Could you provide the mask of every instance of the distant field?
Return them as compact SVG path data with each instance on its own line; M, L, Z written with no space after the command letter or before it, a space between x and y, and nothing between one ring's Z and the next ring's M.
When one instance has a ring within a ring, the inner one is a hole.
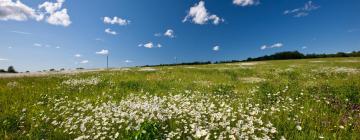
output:
M328 58L326 59L313 59L253 62L203 65L195 66L178 66L135 68L79 73L55 74L36 76L0 78L0 139L168 139L290 139L347 139L360 140L360 58Z

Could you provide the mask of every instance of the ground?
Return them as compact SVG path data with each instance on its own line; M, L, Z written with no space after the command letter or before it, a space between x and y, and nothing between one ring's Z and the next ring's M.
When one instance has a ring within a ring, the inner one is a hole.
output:
M3 76L0 80L0 139L168 139L305 139L360 139L360 58L326 58L320 59L287 60L201 65L113 69L106 71L96 71L56 74L44 74L13 76Z

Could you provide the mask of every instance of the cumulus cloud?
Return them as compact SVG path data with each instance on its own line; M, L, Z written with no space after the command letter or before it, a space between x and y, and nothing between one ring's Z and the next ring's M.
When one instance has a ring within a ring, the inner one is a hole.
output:
M30 18L30 19L34 19L38 21L39 21L43 19L43 15L35 11L36 10L24 4L19 0L18 0L15 2L14 2L11 0L0 0L0 20L5 20L5 21L9 20L24 21Z
M193 7L192 6L188 12L187 16L183 19L183 22L189 21L191 19L192 22L196 24L201 24L199 25L205 24L209 21L216 25L224 21L225 20L221 18L216 15L212 14L209 13L205 7L205 3L204 1L200 1L197 5L196 3Z
M170 29L166 30L166 32L164 34L164 36L171 38L174 38L175 37L174 32L172 29Z
M213 51L219 51L220 50L220 46L214 46L213 49Z
M0 61L8 61L10 59L0 58Z
M308 15L309 15L310 12L318 9L320 7L312 3L314 2L310 1L309 1L302 7L290 10L288 10L284 11L284 15L292 15L294 17L304 17Z
M54 13L50 14L49 18L48 16L47 18L47 22L54 25L59 25L67 27L68 26L71 24L70 18L68 14L67 13L67 9L63 9L60 11L58 11Z
M62 9L61 10L63 3L66 1L64 0L58 0L55 2L49 2L47 1L37 7L40 9L44 9L47 16L46 15L46 20L49 24L56 25L60 25L66 27L70 25L71 23L70 16L68 15L67 10L66 8Z
M246 6L250 6L259 4L259 1L257 0L233 0L233 4L240 6L244 6L242 7Z
M105 29L105 32L112 35L117 35L117 32L116 31L112 31L110 28L106 28L108 29Z
M82 64L86 64L90 62L87 60L83 60L79 63Z
M100 50L102 51L96 52L96 54L101 55L108 55L109 53L109 51L105 49Z
M5 20L5 21L9 20L24 21L28 19L34 19L37 21L41 21L45 19L46 17L46 22L53 25L59 25L67 27L71 24L70 18L67 12L67 9L61 9L63 4L65 0L58 0L55 2L47 2L47 1L39 5L37 9L32 8L24 4L19 0L15 2L11 0L0 0L0 20Z
M282 43L277 43L269 46L265 45L264 45L259 48L262 50L274 48L280 48L284 46Z
M108 17L104 17L103 19L104 23L109 24L117 24L121 26L124 26L130 24L131 21L129 20L123 19L115 16L115 17L112 18Z
M59 46L54 47L57 49L58 49L62 48Z

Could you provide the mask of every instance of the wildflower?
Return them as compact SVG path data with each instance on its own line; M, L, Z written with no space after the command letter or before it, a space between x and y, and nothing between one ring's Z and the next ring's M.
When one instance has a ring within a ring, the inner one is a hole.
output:
M299 125L298 126L297 124L296 129L300 131L302 130L302 127Z

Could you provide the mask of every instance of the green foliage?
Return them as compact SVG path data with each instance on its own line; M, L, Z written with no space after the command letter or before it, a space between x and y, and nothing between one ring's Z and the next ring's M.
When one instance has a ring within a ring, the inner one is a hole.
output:
M135 140L151 140L160 139L164 139L163 134L162 136L160 128L162 126L159 123L155 122L143 122L141 125L140 129L136 131L130 132L130 139Z

